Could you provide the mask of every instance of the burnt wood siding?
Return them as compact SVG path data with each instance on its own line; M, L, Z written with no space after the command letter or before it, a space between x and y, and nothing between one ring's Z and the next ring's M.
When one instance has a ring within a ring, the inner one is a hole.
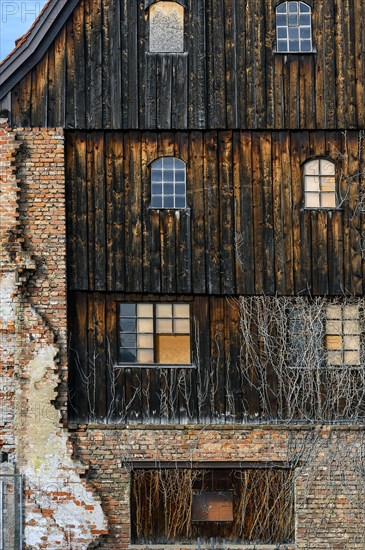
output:
M66 137L66 178L68 245L68 287L72 290L140 293L233 295L246 294L289 295L308 294L315 295L362 294L364 289L364 264L361 240L365 219L359 204L359 174L365 169L364 157L358 154L360 133L356 132L279 132L261 131L126 132L67 132ZM150 208L150 163L157 157L171 155L181 158L187 165L187 210L154 210ZM335 155L340 208L330 210L304 210L302 164L311 157ZM340 177L341 170L352 179L350 184Z
M185 423L198 421L203 423L241 421L258 411L254 393L242 383L239 365L238 303L233 299L228 300L224 297L141 295L114 293L100 293L70 292L69 297L69 383L70 387L69 410L69 421ZM154 366L150 368L115 368L118 358L117 303L123 301L164 301L176 301L191 303L192 329L192 368L161 368Z
M365 0L324 0L313 4L312 24L315 52L310 54L275 54L275 2L268 0L188 0L185 12L185 36L186 52L181 54L148 54L148 14L143 3L135 0L80 0L78 6L41 61L12 90L12 124L22 126L56 126L79 129L294 129L365 128L365 62Z

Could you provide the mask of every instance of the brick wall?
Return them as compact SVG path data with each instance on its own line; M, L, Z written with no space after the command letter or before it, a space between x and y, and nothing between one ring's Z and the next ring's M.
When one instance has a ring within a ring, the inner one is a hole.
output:
M25 489L24 537L26 548L67 548L84 549L106 529L103 513L99 502L80 475L84 475L84 469L72 459L72 452L66 428L62 426L61 413L65 413L67 396L66 305L64 142L62 129L17 129L12 131L3 124L0 128L1 206L1 254L2 264L0 275L1 301L0 315L1 331L2 407L7 409L7 418L2 423L2 449L9 451L9 459L23 476Z
M162 427L138 426L103 428L96 426L73 426L74 453L89 469L88 478L102 498L103 507L109 521L109 536L104 538L100 548L113 550L129 548L130 536L130 474L132 461L156 461L157 466L165 461L262 461L266 462L277 461L288 462L295 466L296 548L307 549L363 549L365 537L364 520L364 473L362 469L363 429L336 427L320 428L306 427L298 428L258 426L207 427L189 426Z

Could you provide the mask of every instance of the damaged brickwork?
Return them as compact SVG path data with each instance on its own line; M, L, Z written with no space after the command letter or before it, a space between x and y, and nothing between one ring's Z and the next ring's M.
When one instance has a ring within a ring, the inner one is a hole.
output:
M242 466L248 462L265 463L269 464L274 461L290 465L294 472L296 525L295 530L295 544L276 546L256 544L255 549L324 549L359 550L365 547L365 511L364 472L363 468L364 436L363 428L339 426L318 427L302 426L186 426L126 426L70 425L76 457L90 470L88 478L100 494L109 524L109 534L100 544L99 548L113 550L130 549L131 523L130 495L131 471L142 461L153 462L155 468L162 468L167 461L191 463L241 462ZM140 545L133 548L163 550L163 545ZM231 545L235 549L249 548L245 545ZM174 545L173 548L185 549L186 545ZM223 549L231 548L224 544ZM188 547L196 549L197 545Z
M0 141L1 193L0 197L1 231L1 265L0 278L1 300L0 316L1 390L1 450L24 477L24 539L26 548L60 548L85 549L107 529L100 503L80 476L85 476L85 470L72 460L72 451L65 426L61 423L61 416L65 417L66 406L67 368L66 305L64 141L62 130L30 129L10 129L1 120Z

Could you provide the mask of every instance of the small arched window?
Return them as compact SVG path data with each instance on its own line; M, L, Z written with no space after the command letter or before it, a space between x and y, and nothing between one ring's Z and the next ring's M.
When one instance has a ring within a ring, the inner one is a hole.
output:
M160 1L151 5L149 9L149 51L157 53L175 53L184 52L184 8L176 2L168 1Z
M163 208L182 209L186 208L186 165L181 159L173 157L161 157L152 162L151 167L151 208Z
M277 49L277 53L309 53L313 51L312 42L311 19L311 7L302 1L286 1L278 5L276 9L276 27Z
M304 165L304 183L305 205L306 208L336 208L336 195L335 172L335 164L329 160L321 158L307 161Z

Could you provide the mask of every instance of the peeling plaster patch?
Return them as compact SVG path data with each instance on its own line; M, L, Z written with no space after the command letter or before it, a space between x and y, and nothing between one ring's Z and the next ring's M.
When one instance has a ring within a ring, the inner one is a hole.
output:
M17 447L21 470L25 476L26 482L33 494L34 502L39 508L41 514L46 514L49 519L43 529L38 520L33 528L29 516L25 517L28 524L25 530L25 540L29 548L39 548L38 544L42 536L47 537L47 549L51 543L66 549L72 529L72 549L86 549L88 545L95 537L91 530L104 531L106 527L102 510L100 504L82 482L76 471L77 465L71 460L68 439L60 424L60 415L51 402L55 399L57 380L54 361L57 350L53 345L44 345L26 367L26 373L29 378L26 407L21 408L27 412L17 421ZM40 418L32 413L36 410L40 411Z
M16 289L15 278L15 272L11 272L3 275L0 280L0 322L6 324L10 322L14 321L15 314L13 304L13 296Z

